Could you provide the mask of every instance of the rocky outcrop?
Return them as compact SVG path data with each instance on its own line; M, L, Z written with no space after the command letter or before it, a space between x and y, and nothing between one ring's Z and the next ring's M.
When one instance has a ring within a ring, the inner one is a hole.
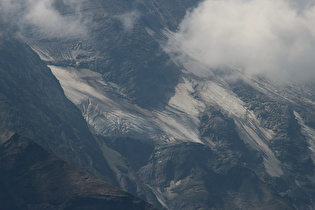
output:
M46 149L61 158L79 167L100 175L97 171L103 171L101 176L105 180L115 183L115 178L104 157L99 147L77 107L67 99L58 81L53 75L51 71L33 50L27 45L8 36L0 46L0 113L0 127L3 129L11 130L33 140L41 145ZM98 159L98 163L94 162L92 167L90 164L90 159Z
M12 135L9 139L1 138L2 144L0 144L0 203L1 209L70 209L119 209L150 210L155 208L143 201L85 172L76 168L53 155L34 142L15 134Z

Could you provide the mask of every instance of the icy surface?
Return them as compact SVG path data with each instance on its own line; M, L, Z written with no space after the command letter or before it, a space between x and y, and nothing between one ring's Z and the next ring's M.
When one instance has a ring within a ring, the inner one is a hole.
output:
M87 70L79 72L72 68L64 68L53 66L49 66L53 73L60 82L62 87L64 90L67 97L68 98L74 103L78 105L91 97L97 98L101 100L106 100L106 97L105 97L99 93L96 89L90 86L86 81L81 78L82 75L89 74L95 76L95 78L100 75L96 73Z
M87 70L80 70L72 68L63 68L54 66L50 66L54 75L58 78L64 90L67 97L81 109L86 120L95 132L104 136L131 136L145 138L158 139L166 142L178 140L186 141L190 141L202 143L199 137L199 114L207 109L207 105L214 105L222 108L233 115L241 118L245 116L246 111L243 106L243 102L230 92L216 84L212 82L206 82L200 81L183 76L175 91L175 95L171 98L167 107L163 110L153 111L149 112L133 104L128 103L128 101L110 93L120 92L118 88L111 84L106 84L101 80L101 76L97 73Z
M97 73L87 70L79 70L72 68L62 68L54 66L49 66L54 74L60 82L65 92L66 96L82 110L83 115L88 123L93 129L98 134L109 137L114 137L129 136L144 139L153 139L165 142L178 140L200 142L198 127L198 109L203 109L199 103L193 102L190 107L182 106L192 101L189 95L189 86L184 82L176 91L177 93L171 101L170 105L163 111L155 111L149 112L133 104L128 103L128 101L112 93L119 92L119 88L112 84L106 84L101 80L101 76ZM185 113L183 110L187 111L189 114ZM189 117L191 113L194 117ZM186 98L182 97L186 94Z
M273 177L278 177L284 174L281 168L281 163L275 156L272 150L268 146L267 141L272 138L273 132L264 128L259 125L259 122L251 111L247 111L245 118L245 120L237 120L236 123L240 137L248 144L253 148L257 150L262 152L263 156L264 164L266 170L269 175Z
M148 135L154 135L155 130L150 127L150 118L146 115L145 111L134 105L128 104L122 99L115 97L116 96L111 97L110 93L105 92L104 89L112 91L115 87L114 85L106 84L101 80L101 76L97 73L87 70L78 70L71 68L63 68L52 66L50 66L54 75L58 78L64 90L67 97L81 109L84 117L88 123L94 130L98 134L109 137L114 136L125 136L142 135L146 133Z
M297 119L299 124L300 124L302 133L305 137L309 145L309 148L312 153L312 158L314 162L315 160L315 129L312 128L306 125L303 119L298 112L294 111L295 118Z
M206 81L201 88L200 94L202 99L206 102L210 104L216 104L224 110L234 116L239 118L243 118L245 116L246 110L244 107L244 103L230 91L222 87L215 83L210 81Z
M263 154L264 165L269 175L276 177L283 175L280 162L268 146L268 140L272 138L273 132L262 127L253 112L246 109L244 102L237 97L229 88L227 84L223 81L212 80L208 76L212 77L211 73L206 74L205 69L199 71L199 76L190 74L192 70L188 68L202 68L195 65L189 64L184 72L181 79L175 90L175 94L169 101L168 105L162 110L155 110L151 111L141 108L134 104L129 103L119 87L113 83L104 83L100 74L85 69L65 68L53 66L49 66L54 74L60 82L64 90L67 97L80 108L86 120L95 133L107 137L132 137L140 139L150 139L163 144L176 141L190 141L199 143L203 143L200 137L199 130L200 125L199 116L211 106L218 107L234 119L240 136L246 144ZM315 143L313 143L311 148L315 151ZM308 133L312 132L308 128L304 126Z

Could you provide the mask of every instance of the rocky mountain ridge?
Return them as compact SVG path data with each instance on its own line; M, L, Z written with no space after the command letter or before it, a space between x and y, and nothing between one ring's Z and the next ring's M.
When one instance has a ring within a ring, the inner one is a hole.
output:
M76 116L82 115L93 135L84 127L86 138L76 143L79 148L90 147L100 156L92 156L91 151L70 146L66 148L74 154L78 153L89 156L89 162L81 162L79 158L69 159L95 175L156 205L171 209L297 209L309 209L314 207L314 141L315 137L314 108L314 86L310 84L279 84L262 77L252 77L235 68L218 69L206 67L188 55L182 60L175 54L170 53L164 48L164 44L175 39L172 35L188 9L196 6L198 1L183 0L168 2L160 0L143 1L83 1L79 12L83 21L91 21L87 29L89 36L51 37L36 33L36 29L29 27L21 39L29 44L41 57L45 62L40 65L48 65L54 75L58 79L66 97L77 106ZM73 8L65 6L64 1L56 1L55 8L66 17L74 13ZM62 145L73 141L74 136L60 140ZM15 126L20 121L12 121ZM9 106L2 105L6 111ZM32 127L41 127L35 123Z
M135 197L98 179L83 171L78 169L49 153L36 143L22 137L17 134L12 133L6 138L1 138L0 153L0 161L1 177L0 185L1 187L0 200L1 209L138 209L155 209L154 207Z

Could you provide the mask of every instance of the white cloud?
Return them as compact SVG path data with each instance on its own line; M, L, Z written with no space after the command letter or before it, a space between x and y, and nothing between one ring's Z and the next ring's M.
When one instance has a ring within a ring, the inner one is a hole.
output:
M23 1L5 0L0 0L0 11L2 14L2 18L8 22L18 25L21 28L27 27L31 27L41 34L47 36L62 37L82 35L82 34L86 33L86 29L85 25L82 21L80 15L79 8L83 0L73 1L75 0L63 0L63 3L71 7L74 12L73 16L66 16L61 14L54 6L57 0L27 0Z
M118 16L118 18L122 23L123 25L125 30L128 31L132 30L134 26L139 19L141 15L140 14L138 11L134 10L129 12L128 12Z
M25 15L23 19L24 23L30 24L38 28L41 32L49 35L60 36L64 36L75 35L80 34L84 32L84 28L80 21L75 18L77 17L62 16L53 6L54 0L28 0L29 4L31 5Z
M256 74L265 74L274 77L289 79L291 78L304 79L315 75L315 9L313 0L308 1L264 0L206 0L200 4L197 8L188 13L180 25L178 30L174 35L175 41L171 38L166 49L172 53L185 53L190 55L203 64L212 67L216 67L230 65L240 68L249 73Z

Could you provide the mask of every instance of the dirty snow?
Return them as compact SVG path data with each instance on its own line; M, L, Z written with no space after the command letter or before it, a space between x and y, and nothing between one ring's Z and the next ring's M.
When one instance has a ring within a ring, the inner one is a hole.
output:
M206 102L210 104L217 104L220 108L224 109L227 113L229 113L233 116L240 118L242 118L245 116L246 110L244 107L244 102L241 101L235 94L228 90L211 81L206 81L202 86L200 92L201 98Z
M74 68L65 68L53 66L49 65L51 66L47 66L52 70L53 75L54 74L61 84L62 88L63 88L68 99L70 99L73 103L77 105L91 97L95 97L101 100L105 100L107 99L94 88L89 85L83 78L82 80L82 75L84 75L84 73L80 74L80 72L75 70ZM88 73L92 74L95 72L93 72L86 70ZM96 78L97 76L97 72L95 76Z
M266 170L269 175L273 177L278 177L284 174L281 168L281 163L276 157L272 150L268 146L268 140L272 139L273 132L264 128L259 125L259 122L255 116L251 111L247 111L245 118L245 120L236 120L236 124L238 128L238 132L241 138L249 145L253 148L257 150L262 152L264 164Z
M101 84L106 88L113 89L112 84L106 84L100 80L101 76L97 73L87 70L79 70L72 68L64 68L53 66L49 66L54 74L60 82L67 97L81 109L84 117L88 123L93 129L98 134L109 137L128 136L140 138L146 138L155 139L167 142L176 140L191 141L202 143L199 139L198 122L198 109L201 109L197 103L193 103L189 109L182 105L192 101L188 93L189 86L184 84L176 91L180 94L173 97L172 102L166 110L149 112L133 104L128 103L128 101L109 94L97 84ZM94 79L94 83L89 83L86 78ZM193 118L188 115L194 114ZM185 113L183 109L187 111L189 114ZM184 94L187 98L183 98Z
M310 127L306 125L303 119L298 112L294 111L295 118L297 119L299 124L301 127L302 134L304 135L309 145L309 147L308 147L312 153L312 158L314 162L315 160L315 129Z
M268 146L267 141L272 138L273 132L262 127L253 113L245 108L244 103L222 82L216 82L204 78L200 78L195 75L191 77L189 72L183 75L175 90L175 94L169 101L168 106L163 110L148 111L128 102L127 100L117 96L117 94L122 94L118 85L103 82L100 74L85 69L65 68L53 66L49 66L54 74L60 82L67 97L81 109L84 117L90 126L97 134L109 137L120 137L127 136L142 139L153 139L162 143L166 143L176 141L189 141L202 143L199 132L199 115L211 106L215 106L223 110L234 118L241 138L249 145L263 154L265 168L269 175L277 177L283 174L280 162ZM312 147L315 152L315 142Z

